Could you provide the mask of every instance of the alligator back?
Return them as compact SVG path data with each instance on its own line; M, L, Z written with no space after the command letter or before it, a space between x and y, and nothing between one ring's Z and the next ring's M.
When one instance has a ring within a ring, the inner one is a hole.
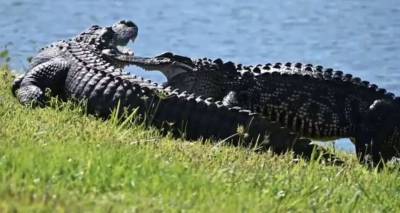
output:
M283 125L299 133L304 136L322 139L334 137L348 137L353 136L357 126L361 121L363 116L367 111L374 100L381 99L393 100L393 94L387 93L382 89L378 89L376 85L372 85L365 81L355 78L348 74L344 75L342 71L335 71L318 66L295 64L288 63L284 65L278 63L273 65L266 65L262 67L248 68L240 71L243 83L241 88L238 89L238 101L243 107L262 112L266 116L271 120L278 121Z

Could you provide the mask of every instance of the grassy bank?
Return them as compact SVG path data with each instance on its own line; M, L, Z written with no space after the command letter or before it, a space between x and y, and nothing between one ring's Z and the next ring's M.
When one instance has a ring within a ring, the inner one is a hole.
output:
M71 104L54 103L52 108L38 109L30 109L20 106L10 92L12 77L7 68L3 66L0 71L0 212L16 210L35 210L52 212L56 210L74 212L81 210L105 212L114 211L175 210L203 211L249 211L253 212L266 211L311 210L334 211L400 211L400 178L397 168L385 168L381 173L360 166L352 156L344 155L346 166L327 166L314 162L293 162L290 156L273 156L269 153L257 154L244 149L231 147L214 147L210 144L190 143L158 135L156 130L149 130L139 125L119 124L113 120L103 121L83 114L79 107L75 107Z

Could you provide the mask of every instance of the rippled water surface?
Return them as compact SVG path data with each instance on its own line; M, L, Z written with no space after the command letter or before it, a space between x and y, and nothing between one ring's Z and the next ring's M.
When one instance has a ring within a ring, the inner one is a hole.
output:
M26 58L33 55L41 47L53 41L69 38L94 24L109 25L121 19L131 19L139 25L139 37L132 47L137 55L150 56L168 51L192 57L202 57L221 58L244 64L254 64L272 62L298 62L319 64L348 72L386 88L400 96L400 0L383 0L377 1L355 0L351 1L343 0L322 1L318 0L287 0L283 1L263 0L246 1L232 0L212 0L176 1L167 0L153 1L148 0L122 1L99 0L95 1L73 0L64 1L48 0L0 0L0 49L6 47L10 50L13 68L23 72L27 64ZM143 76L160 82L165 79L157 73L146 73L138 71Z

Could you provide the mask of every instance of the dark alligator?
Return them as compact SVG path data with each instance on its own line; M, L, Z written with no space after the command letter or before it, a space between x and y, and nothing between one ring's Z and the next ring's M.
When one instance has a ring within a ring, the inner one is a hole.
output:
M175 62L157 66L142 66L147 70L159 70L168 78L166 85L199 95L212 97L218 100L224 100L226 105L236 105L249 110L261 113L267 118L293 131L299 136L321 140L331 140L337 138L351 138L356 147L357 156L362 161L372 157L373 162L386 161L394 157L400 157L400 98L395 98L394 94L389 93L375 85L339 71L309 64L293 63L280 63L251 66L236 65L231 62L224 62L220 59L212 60L205 58L196 60L166 52L156 58L170 59Z
M31 66L25 75L15 80L13 87L13 93L23 105L45 106L46 102L45 90L49 87L52 95L56 95L62 99L69 99L79 102L86 101L87 112L107 119L113 109L120 108L121 116L135 111L143 118L160 128L168 127L172 123L172 132L179 135L182 130L188 139L208 138L221 139L229 139L234 144L242 143L249 146L258 145L275 150L280 149L270 145L267 141L291 142L296 135L288 134L286 130L275 123L266 121L263 117L248 110L244 110L239 107L227 107L221 103L184 93L166 90L150 81L146 81L140 78L124 74L118 67L126 66L125 60L143 66L155 66L168 64L170 60L134 57L132 53L127 51L119 51L118 45L126 45L130 40L134 40L137 34L137 27L131 21L122 21L110 27L104 27L94 26L72 39L55 43L43 49L32 59ZM243 126L243 131L239 135L237 130L239 126Z

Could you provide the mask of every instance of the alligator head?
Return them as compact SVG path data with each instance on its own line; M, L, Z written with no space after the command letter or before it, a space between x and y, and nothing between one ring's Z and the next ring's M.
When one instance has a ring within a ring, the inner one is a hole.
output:
M109 27L101 27L97 25L94 25L74 38L75 41L93 47L93 50L100 54L103 58L115 66L121 68L132 64L145 67L147 66L152 67L165 66L171 63L171 60L164 58L150 58L134 56L134 52L125 46L131 41L134 42L138 34L138 27L133 21L122 20Z
M123 68L128 65L135 65L147 70L150 69L162 69L170 66L176 68L181 64L175 65L177 62L173 61L169 58L165 57L154 57L154 58L134 56L134 52L125 46L131 41L134 42L138 33L138 26L131 21L122 20L109 27L102 28L98 26L93 26L86 32L77 37L80 42L83 41L95 45L95 49L99 50L103 58L115 66Z
M181 73L192 72L196 69L195 65L190 58L182 56L172 54L171 52L167 52L153 58L131 57L124 55L113 56L124 62L138 66L147 71L161 71L168 80L170 80Z
M156 64L154 63L141 64L134 60L132 64L137 65L148 71L159 71L168 79L164 86L171 86L175 88L206 97L211 97L217 100L221 100L230 92L230 88L237 88L241 86L241 81L233 80L240 77L239 73L236 71L236 67L234 63L229 61L224 63L221 59L211 60L206 58L193 60L190 58L184 56L172 54L170 51L154 57L154 60L163 61L163 63Z
M133 43L137 36L138 32L138 26L131 21L122 20L109 27L102 27L95 25L91 27L74 38L75 41L90 46L92 46L94 51L98 52L104 59L108 61L115 66L119 67L123 67L129 64L124 61L119 59L132 58L134 54L133 51L129 50L126 46L131 40Z

